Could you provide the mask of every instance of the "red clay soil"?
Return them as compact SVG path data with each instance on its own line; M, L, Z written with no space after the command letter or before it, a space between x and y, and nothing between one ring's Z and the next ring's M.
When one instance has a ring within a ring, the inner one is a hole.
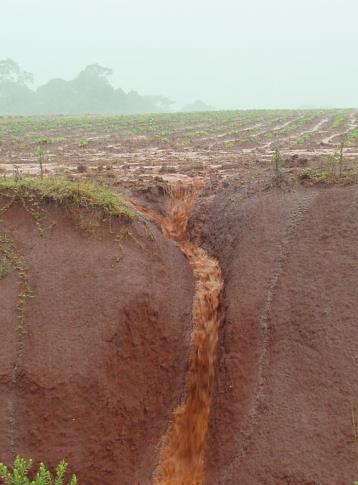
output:
M206 484L258 485L351 485L358 476L358 459L353 444L352 407L358 408L358 333L357 329L358 289L358 187L321 189L315 188L288 193L277 192L249 198L241 196L240 192L229 187L198 208L196 220L205 220L203 238L206 247L221 263L225 286L224 308L225 316L219 344L216 383L210 427L206 471Z
M91 232L80 228L60 210L48 208L49 221L55 223L41 238L31 216L21 208L14 207L1 217L0 232L15 239L17 253L24 257L29 269L29 279L35 295L27 305L25 322L26 334L17 331L16 305L18 289L16 277L11 273L0 280L1 351L0 358L0 461L11 462L15 452L53 466L64 457L83 485L141 485L149 483L158 455L160 438L166 431L172 411L182 398L190 340L192 299L194 290L192 272L184 257L173 242L165 239L158 228L152 224L135 223L123 226L120 240L115 236L121 225L112 228L114 234L110 236L108 226ZM15 384L12 377L15 364L19 368Z
M181 402L189 351L193 286L191 269L175 244L164 238L153 223L124 225L121 238L108 234L108 226L89 233L58 210L49 209L49 220L56 222L41 238L31 216L18 206L7 212L0 223L0 234L6 233L16 241L17 252L25 257L34 294L26 308L26 335L17 332L16 301L19 285L13 273L0 280L0 392L0 461L9 461L15 451L53 465L65 457L84 485L148 485L158 457L160 437L165 433L174 408ZM291 192L277 191L250 197L228 183L215 194L202 199L192 220L196 223L195 232L202 231L203 246L220 261L224 279L224 319L221 329L206 462L206 485L351 485L358 476L358 458L353 447L352 407L358 408L358 342L357 321L358 289L358 188L309 188ZM15 362L19 368L16 386L12 378Z

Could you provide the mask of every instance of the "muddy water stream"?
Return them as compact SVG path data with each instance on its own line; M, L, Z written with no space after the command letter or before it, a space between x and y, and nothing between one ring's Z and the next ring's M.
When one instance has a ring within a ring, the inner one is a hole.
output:
M223 287L223 282L219 263L213 258L209 257L203 249L185 239L187 225L192 209L202 185L202 181L194 179L186 182L178 181L169 185L169 207L167 217L162 218L145 210L143 212L160 223L165 236L176 241L192 268L196 283L193 305L193 325L188 372L186 380L186 396L181 404L174 410L170 425L163 439L158 464L153 481L154 485L199 485L203 483L204 462L215 368L216 352L220 319L219 309L220 297Z

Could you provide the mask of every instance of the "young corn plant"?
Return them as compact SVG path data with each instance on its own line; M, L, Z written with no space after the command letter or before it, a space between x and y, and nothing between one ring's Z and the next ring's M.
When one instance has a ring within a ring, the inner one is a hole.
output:
M343 170L344 154L344 149L346 145L346 138L345 138L341 141L340 145L338 157L339 167L339 175L341 178Z
M77 485L78 482L75 474L72 476L69 481L65 481L65 476L68 464L63 460L58 464L54 475L49 471L43 463L40 463L39 468L33 480L28 477L32 467L33 461L30 459L25 459L18 455L14 460L13 469L9 470L7 466L1 463L0 464L0 478L5 485Z
M280 151L278 147L275 147L274 150L273 157L273 161L274 169L276 177L279 177L282 164L282 156Z
M44 150L43 145L48 141L44 142L43 139L39 139L36 150L35 151L35 155L37 159L38 164L39 164L40 171L40 175L41 179L43 179L44 171L43 165L44 163L46 158L46 154Z

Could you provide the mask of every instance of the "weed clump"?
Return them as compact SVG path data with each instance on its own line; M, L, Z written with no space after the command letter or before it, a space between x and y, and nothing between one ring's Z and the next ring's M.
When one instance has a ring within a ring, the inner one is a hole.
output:
M338 150L333 153L327 155L320 160L318 169L305 168L298 173L297 177L300 182L307 181L312 183L335 184L337 183L350 184L358 182L358 174L356 170L349 169L349 167L345 167L344 152L348 138L344 137L340 143Z
M10 471L6 465L0 463L0 477L6 485L77 485L78 481L77 480L76 475L72 475L69 481L65 481L65 476L68 465L63 459L56 467L55 476L49 471L43 463L40 463L38 472L36 474L34 480L29 479L28 475L29 475L33 462L31 459L24 459L18 455L14 460L13 469Z

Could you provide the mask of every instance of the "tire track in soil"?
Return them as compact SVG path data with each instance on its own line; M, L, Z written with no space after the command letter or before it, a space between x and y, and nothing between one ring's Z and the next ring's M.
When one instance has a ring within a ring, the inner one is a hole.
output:
M264 403L265 396L266 376L266 372L269 366L270 326L270 318L272 306L277 290L280 279L289 256L292 245L298 228L302 224L307 213L318 195L318 192L314 191L304 195L290 214L284 235L279 246L279 255L277 259L277 265L276 269L272 275L268 289L266 299L259 320L259 341L258 348L259 352L258 369L256 388L251 407L240 435L239 452L228 467L218 485L223 485L232 479L232 475L233 469L239 467L241 462L244 458L249 447L254 432L260 421L261 417L260 410Z

